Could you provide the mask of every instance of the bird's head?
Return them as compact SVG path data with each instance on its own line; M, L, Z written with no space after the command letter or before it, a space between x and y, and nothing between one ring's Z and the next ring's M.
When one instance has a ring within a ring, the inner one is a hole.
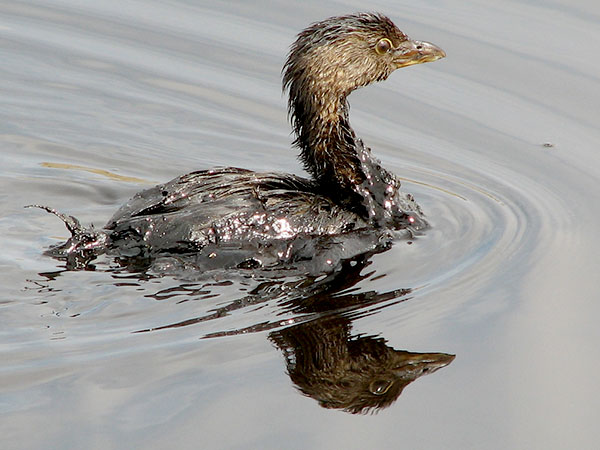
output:
M299 93L297 88L318 95L324 95L323 90L335 95L348 95L352 90L386 78L395 70L402 67L433 61L445 57L445 52L434 44L413 40L395 26L393 22L384 15L369 13L358 13L350 15L330 18L313 24L299 34L297 39L291 48L284 69L283 81L292 98Z

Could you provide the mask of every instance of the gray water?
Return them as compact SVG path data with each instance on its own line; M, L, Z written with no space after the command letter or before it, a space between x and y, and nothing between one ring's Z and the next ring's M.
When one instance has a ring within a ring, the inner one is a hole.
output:
M301 394L286 372L285 358L273 342L272 335L306 318L306 313L286 307L276 295L249 305L243 302L261 280L247 276L182 278L131 274L100 263L95 271L64 272L62 263L42 255L43 250L69 236L57 218L22 206L33 203L46 204L100 227L134 192L194 169L232 165L254 169L303 173L293 151L279 75L289 45L304 26L319 19L366 8L358 1L281 2L107 1L50 0L0 3L0 249L0 435L2 449L257 448L557 449L598 447L600 408L597 380L600 371L599 284L600 73L600 8L596 1L369 2L368 9L387 13L410 37L434 42L447 52L447 59L398 71L385 82L356 92L351 97L353 127L388 168L404 179L404 190L414 193L434 227L410 244L400 240L390 251L374 256L355 284L340 293L361 298L376 295L377 303L358 308L344 323L352 338L381 337L395 350L456 354L452 364L407 386L396 402L372 416L322 408L315 399Z

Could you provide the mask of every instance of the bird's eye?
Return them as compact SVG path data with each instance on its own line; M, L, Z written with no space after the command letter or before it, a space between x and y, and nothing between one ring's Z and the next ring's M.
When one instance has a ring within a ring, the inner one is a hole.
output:
M384 395L389 389L392 385L393 384L391 381L387 380L375 380L370 383L369 388L370 392L375 395Z
M390 51L392 47L392 42L387 38L381 38L377 43L375 49L378 54L382 55Z

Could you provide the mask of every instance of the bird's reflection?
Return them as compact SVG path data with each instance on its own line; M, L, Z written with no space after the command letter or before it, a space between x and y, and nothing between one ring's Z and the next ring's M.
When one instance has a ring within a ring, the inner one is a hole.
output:
M237 329L219 331L202 335L204 339L258 332L269 332L268 338L284 355L288 375L300 392L316 400L322 407L338 409L352 413L372 412L390 405L397 399L406 386L424 374L432 373L452 362L456 356L444 353L417 353L391 348L383 337L352 334L353 320L378 312L383 308L412 299L412 290L407 288L383 292L363 290L356 285L363 280L372 278L376 271L370 269L372 253L341 262L339 269L325 275L289 277L287 273L264 274L252 290L241 297L203 315L156 327L136 330L135 334L190 326L225 317L235 311L270 303L275 305L273 319ZM146 296L159 300L185 295L190 297L207 298L215 286L231 284L228 280L201 283L182 282L179 286L161 290ZM115 285L122 285L124 278L147 277L147 273L139 274L116 271L112 274L118 281ZM51 282L60 272L42 274Z
M316 400L322 407L339 409L352 413L372 412L390 405L397 399L407 385L423 375L432 373L452 362L456 356L444 353L417 353L391 348L382 337L352 334L352 322L358 318L376 312L378 309L411 299L411 289L398 289L386 292L352 290L359 281L372 276L375 272L366 270L371 263L366 256L344 262L340 270L320 278L305 278L293 281L271 280L262 282L248 295L214 311L211 314L160 327L164 329L184 326L222 317L238 309L277 299L281 312L298 314L293 319L264 322L240 329L211 333L203 338L212 338L270 330L269 339L284 354L287 372L295 386L304 394ZM156 329L139 330L144 333Z

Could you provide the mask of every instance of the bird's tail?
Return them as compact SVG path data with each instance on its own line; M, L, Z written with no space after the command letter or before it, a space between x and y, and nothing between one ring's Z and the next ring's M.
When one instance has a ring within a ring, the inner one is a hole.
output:
M27 205L26 208L34 207L42 209L56 216L62 220L72 236L66 242L51 247L43 253L58 259L66 260L68 269L78 269L87 268L90 261L100 254L105 252L108 240L108 236L105 231L97 230L92 226L88 228L82 226L78 219L72 216L64 214L50 207L41 205Z

